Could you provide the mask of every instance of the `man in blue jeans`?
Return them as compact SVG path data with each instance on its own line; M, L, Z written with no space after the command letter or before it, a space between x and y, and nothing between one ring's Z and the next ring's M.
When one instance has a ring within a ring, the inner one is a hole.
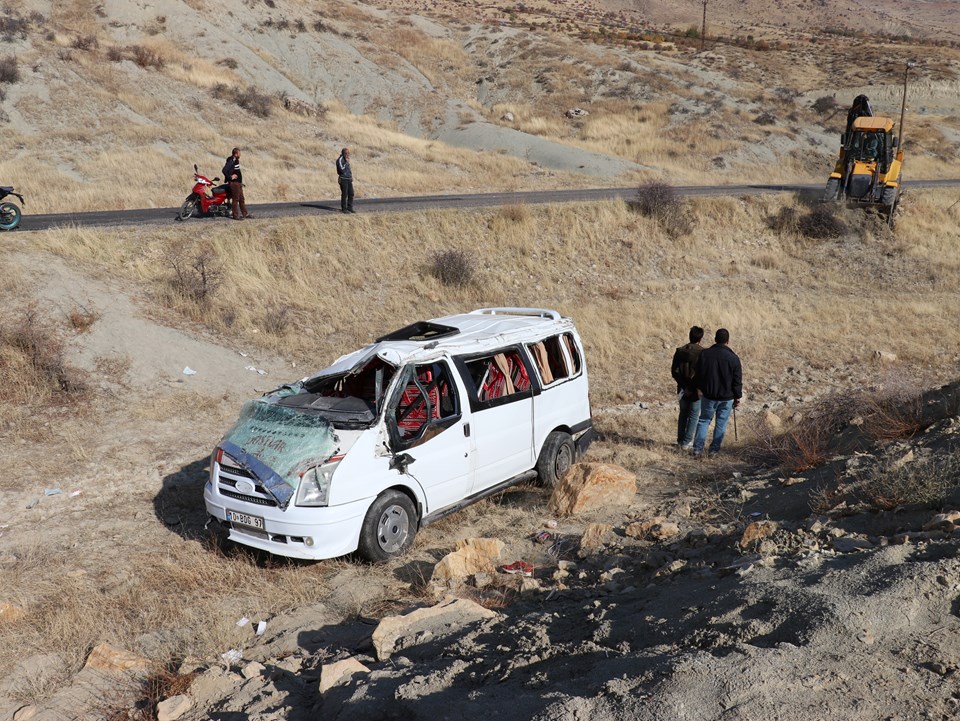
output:
M679 408L677 442L681 449L686 451L691 449L700 412L700 400L696 377L697 362L702 351L701 343L704 333L703 327L693 326L689 332L689 343L676 349L671 366L671 374L677 385Z
M710 455L718 453L721 447L729 417L735 408L739 406L742 395L742 371L740 359L729 346L729 331L723 328L716 330L714 345L701 352L697 364L697 383L701 398L700 414L693 443L693 456L701 456L709 427L715 416L716 420L709 450Z

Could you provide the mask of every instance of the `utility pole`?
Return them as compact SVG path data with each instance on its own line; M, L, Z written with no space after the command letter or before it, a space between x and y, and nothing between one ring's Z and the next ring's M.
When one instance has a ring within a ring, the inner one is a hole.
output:
M908 76L909 70L913 63L909 62L905 64L903 84L902 103L899 127L899 141L901 148L903 143L903 128L906 100Z
M706 27L707 17L707 4L708 0L703 0L703 11L701 32L700 43L700 51L703 52L705 48Z

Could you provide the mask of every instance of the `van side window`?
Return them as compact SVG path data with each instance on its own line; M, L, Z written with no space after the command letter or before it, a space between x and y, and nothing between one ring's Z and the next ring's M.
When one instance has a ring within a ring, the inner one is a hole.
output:
M565 333L562 337L570 359L572 364L571 375L575 375L579 374L582 367L582 361L575 341L571 333Z
M528 346L529 349L545 386L571 375L561 345L561 336L553 336Z
M406 382L392 414L400 441L406 444L417 439L415 445L435 436L450 425L459 417L459 406L455 387L451 382L449 371L446 363L437 362L415 366L405 371Z
M529 391L531 386L528 372L517 349L509 349L498 353L468 360L465 364L476 393L476 400L482 403L493 401Z

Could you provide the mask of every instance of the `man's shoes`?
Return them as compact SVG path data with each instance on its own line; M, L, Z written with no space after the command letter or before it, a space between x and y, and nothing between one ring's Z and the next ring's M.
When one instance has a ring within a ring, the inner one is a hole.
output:
M500 571L507 574L520 575L527 577L532 577L534 569L533 565L528 562L522 560L518 560L513 563L499 566Z
M348 213L349 211L346 209L341 209L340 212L344 214Z
M246 219L253 219L254 217L253 215L248 213L247 215L243 216L245 220Z
M231 219L238 221L241 220L243 220L246 218L240 216L236 216Z
M683 451L691 451L693 448L693 443L691 442L689 443L680 445L680 450Z
M357 212L352 208L348 208L347 211L347 212L352 214Z

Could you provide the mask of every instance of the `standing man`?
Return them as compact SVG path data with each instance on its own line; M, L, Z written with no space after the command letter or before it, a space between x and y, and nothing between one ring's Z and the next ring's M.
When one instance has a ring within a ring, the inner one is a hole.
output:
M696 371L699 357L703 349L701 343L705 329L694 325L689 331L689 343L676 349L671 366L671 374L676 383L679 396L679 411L677 437L677 444L684 450L691 450L700 412L701 403L697 386Z
M341 213L354 213L353 205L354 195L352 172L350 164L350 147L344 147L337 159L336 166L338 177L338 181L341 193Z
M701 456L708 429L715 416L716 422L709 450L710 455L718 453L720 449L729 417L732 411L739 406L742 395L742 371L740 359L729 346L729 331L723 328L716 330L714 345L702 351L699 357L697 367L697 383L701 398L701 406L693 446L693 456Z
M245 205L243 189L242 173L240 164L241 150L235 146L226 161L222 171L225 180L229 185L231 200L232 214L233 220L241 220L251 217Z

